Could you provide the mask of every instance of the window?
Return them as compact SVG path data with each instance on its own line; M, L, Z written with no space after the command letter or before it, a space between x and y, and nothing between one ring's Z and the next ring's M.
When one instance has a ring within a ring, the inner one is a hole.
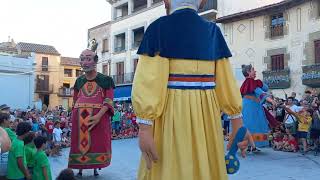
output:
M109 43L108 39L104 39L103 42L103 51L101 52L108 52L109 50Z
M67 77L72 77L72 69L64 69L64 76Z
M115 19L117 19L128 15L128 3L126 3L122 5L115 8L115 12L114 16L115 14Z
M285 19L284 21L283 13L282 13L275 15L271 16L271 38L276 37L283 36L284 34L284 25Z
M277 55L271 56L271 67L272 69L270 70L274 71L279 70L283 70L284 68L284 54L281 54Z
M153 0L153 4L159 3L163 1L161 0Z
M125 35L125 33L121 33L123 34L116 35L115 38L115 52L119 52L124 51L126 46L125 45L126 40Z
M141 42L142 42L144 34L144 27L143 27L133 30L133 37L134 41L133 44L133 48L137 48L139 47Z
M320 40L316 40L314 43L315 51L315 62L316 64L320 64Z
M48 71L48 57L42 57L42 71Z
M102 71L104 75L109 75L109 65L108 64L104 64L103 67Z
M147 8L147 0L135 0L133 4L133 11L135 12L141 10L145 8Z
M78 77L82 75L83 74L81 70L76 70L76 77Z
M124 62L118 62L120 63L116 63L117 72L115 73L117 73L116 76L116 84L123 84L124 82Z

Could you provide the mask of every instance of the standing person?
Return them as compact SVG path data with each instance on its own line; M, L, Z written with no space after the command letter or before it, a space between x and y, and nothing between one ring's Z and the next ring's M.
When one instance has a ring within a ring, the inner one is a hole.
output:
M220 112L224 112L229 115L233 128L230 142L232 142L234 135L242 125L241 110L241 97L234 78L230 63L228 59L231 55L220 29L216 24L207 21L197 14L198 9L204 6L207 0L164 0L165 5L168 15L160 18L154 22L148 27L138 51L140 57L133 84L132 96L133 108L136 114L139 127L139 145L142 152L142 159L138 175L138 180L227 180L227 175L224 154L223 136ZM242 150L246 148L242 146Z
M112 120L112 128L115 132L118 136L120 130L120 126L121 114L117 108L115 111L114 117L113 115Z
M44 150L46 146L46 140L44 137L40 136L39 136L34 139L35 148L36 146L37 150L34 156L34 164L33 175L32 180L52 180L51 170L49 161L47 156Z
M293 111L289 108L285 106L282 106L288 113L289 114L293 115L298 121L298 129L297 136L302 143L303 145L303 150L302 155L304 155L306 154L308 150L307 143L307 138L312 121L313 110L309 108L305 107L298 113L297 113Z
M113 80L109 77L97 72L96 69L96 65L98 61L98 57L95 52L96 51L87 49L82 52L80 56L80 63L85 74L77 78L74 87L74 104L72 114L71 148L70 151L68 168L79 169L78 175L82 177L82 169L94 169L94 175L99 176L97 169L109 166L111 159L111 118L114 114L113 103L113 91L115 86Z
M17 138L13 139L12 146L9 152L8 165L8 171L7 178L10 179L15 180L19 180L24 179L31 180L31 176L30 173L27 168L27 165L24 147L24 140L30 135L31 127L30 123L26 122L23 122L19 123L16 130Z
M297 129L297 123L296 117L295 117L291 114L287 113L284 120L285 128L289 130L290 134L293 134L291 135L295 136ZM302 106L298 106L294 104L294 99L293 97L289 97L287 100L287 107L292 111L296 113L300 112L303 108ZM281 106L280 107L281 109Z
M314 154L317 155L320 151L320 106L315 105L314 107L314 111L312 119L312 123L310 132L310 136L314 143Z
M299 101L300 100L296 99L296 94L297 93L293 92L292 91L291 96L293 99L293 104L297 106L299 106Z
M279 124L267 110L263 106L264 103L269 102L275 107L276 103L270 96L267 92L269 87L260 80L255 80L256 76L256 71L252 65L242 65L242 72L246 79L243 83L240 89L243 99L242 103L243 107L242 111L244 124L248 128L251 133L255 143L249 147L248 152L252 151L255 152L261 150L255 147L267 147L269 144L268 140L267 135L269 131L269 126L273 128Z
M52 141L53 138L53 134L54 124L52 120L53 117L51 116L49 116L47 121L45 125L46 130L47 134L47 139L50 141Z
M53 153L54 155L58 155L59 157L60 153L60 150L62 138L62 131L60 127L60 123L61 122L57 121L54 123L53 138L53 144L54 148L53 149Z

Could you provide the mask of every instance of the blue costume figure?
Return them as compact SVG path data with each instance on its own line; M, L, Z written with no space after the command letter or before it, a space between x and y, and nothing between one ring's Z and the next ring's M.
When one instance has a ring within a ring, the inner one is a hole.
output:
M249 147L248 151L260 151L256 147L265 147L269 145L267 135L270 127L275 127L279 124L275 119L263 106L266 101L271 103L275 106L275 102L268 96L270 96L267 92L269 87L260 80L255 80L256 76L256 72L252 66L253 65L243 65L242 68L243 75L247 78L243 83L240 90L243 98L243 111L242 109L243 119L244 123L250 132L255 143L251 143L251 147Z

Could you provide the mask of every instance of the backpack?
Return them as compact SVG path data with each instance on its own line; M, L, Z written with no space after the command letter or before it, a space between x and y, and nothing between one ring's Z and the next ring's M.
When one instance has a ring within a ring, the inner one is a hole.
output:
M289 130L291 134L296 134L296 133L298 126L298 122L294 120L294 118L290 113L287 117L287 118L285 121L284 123L285 127L285 128ZM291 116L291 119L288 118L290 116Z

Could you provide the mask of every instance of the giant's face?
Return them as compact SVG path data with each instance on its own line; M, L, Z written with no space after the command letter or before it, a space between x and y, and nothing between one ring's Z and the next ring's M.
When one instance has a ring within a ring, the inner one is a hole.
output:
M81 53L80 58L80 64L84 72L88 72L93 71L96 67L96 63L94 59L95 55L95 53L93 51L89 50L85 50Z

